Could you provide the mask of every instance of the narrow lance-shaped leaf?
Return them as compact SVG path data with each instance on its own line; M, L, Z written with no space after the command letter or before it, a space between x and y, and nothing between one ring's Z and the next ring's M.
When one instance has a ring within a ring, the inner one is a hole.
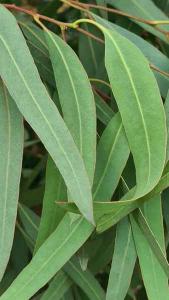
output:
M120 115L116 114L112 119L104 131L99 142L97 149L97 161L93 187L93 194L94 200L99 201L110 201L112 196L113 195L119 181L121 175L129 156L130 151L128 145L128 141L127 141Z
M31 22L24 22L21 18L21 21L19 16L18 19L18 23L20 26L27 40L27 43L36 64L41 77L43 78L43 80L47 82L55 88L55 83L54 76L51 64L49 57L48 47L47 47L45 38L43 33L41 29L37 26Z
M145 202L150 200L151 199L156 195L160 194L163 190L169 187L169 174L167 171L160 180L156 187L149 193L141 198L137 199L132 199L133 193L134 195L135 188L131 189L128 193L123 196L122 200L118 201L108 202L94 202L94 211L97 228L98 232L102 232L106 230L115 224L120 220L131 212ZM62 205L63 208L69 211L79 214L79 211L76 206L72 203L61 203L63 204L58 203L58 205Z
M49 156L47 164L46 176L45 191L43 202L43 207L38 234L37 240L36 243L35 252L39 248L48 237L56 228L59 223L63 217L64 216L64 212L62 208L57 207L55 202L58 201L66 201L67 197L66 188L62 177L56 166L51 158Z
M25 41L14 17L2 6L0 6L0 16L1 20L0 37L0 47L1 51L0 64L0 73L7 86L10 93L16 102L18 107L28 122L39 136L59 169L74 200L77 204L82 213L89 221L93 223L93 216L92 201L90 185L83 162L71 136L56 107L49 97L47 92L42 83ZM10 74L8 71L10 68ZM20 46L18 47L18 42Z
M96 106L97 118L105 125L107 125L114 115L114 113L112 109L105 103L97 93L95 93L95 100Z
M96 115L93 95L89 81L85 72L78 58L72 49L58 37L45 28L45 34L54 71L56 83L63 114L63 117L68 127L81 154L89 176L91 181L93 180L94 169L95 165L96 133ZM36 250L50 234L54 230L60 219L59 213L62 217L64 212L60 213L54 202L59 201L66 200L66 195L62 177L51 161L49 160L46 179L47 180L46 185L45 195L43 203L43 212L36 246Z
M1 79L0 80L0 146L0 155L1 159L0 176L0 251L1 255L0 264L0 280L1 280L5 270L10 254L12 246L13 241L16 218L19 193L19 187L21 172L22 165L23 143L24 138L23 123L22 117Z
M125 218L117 224L116 237L113 258L109 278L108 286L106 296L106 300L124 300L128 290L130 283L136 259L136 254L134 242L132 232L131 226L128 218Z
M52 63L58 92L63 114L63 117L66 123L83 158L86 169L91 182L93 181L94 170L95 166L96 146L96 113L93 93L86 73L81 63L75 53L63 40L53 33L48 30L44 27L47 42Z
M59 271L53 279L49 285L48 289L45 292L41 298L41 300L53 300L57 299L58 300L62 299L62 297L69 289L72 285L73 284L71 280L63 271Z
M88 223L84 218L80 217L73 222L69 215L70 214L66 214L56 229L39 249L33 258L31 262L19 275L9 288L1 297L2 300L19 299L21 300L28 299L35 293L53 277L63 266L70 258L80 247L87 239L93 231L94 227Z
M136 248L138 255L143 279L149 300L152 300L156 298L167 300L169 299L169 295L168 278L154 253L153 253L151 248L143 233L138 226L133 217L131 217L131 221L132 227ZM165 249L164 236L162 215L161 208L161 200L159 196L157 196L153 199L144 204L143 211L159 244L163 250Z
M117 102L122 119L122 121L134 160L136 171L137 186L136 187L135 198L140 197L151 191L158 182L162 174L164 166L166 151L166 131L165 116L162 101L157 84L146 59L138 48L133 44L115 31L101 27L105 36L105 59L106 67L114 96Z
M88 297L91 300L104 300L105 298L105 293L98 282L89 270L87 270L83 271L76 257L73 257L64 267L64 269L66 272L79 287L81 287L81 288Z
M77 258L75 256L64 265L63 269L70 277L69 279L66 275L66 273L64 276L62 271L58 272L55 277L52 281L44 296L44 299L47 299L47 297L53 297L57 295L58 298L58 296L56 291L59 289L59 293L65 292L69 286L73 284L73 282L80 286L89 297L89 299L93 300L96 299L100 299L100 300L105 298L105 295L101 287L97 281L91 273L91 272L86 270L85 272L82 270ZM22 207L22 212L26 215L27 221L25 225L24 223L26 233L28 233L34 244L34 236L36 236L38 232L38 229L39 217L35 218L35 214L31 211L24 207ZM74 279L73 280L72 282L70 278ZM29 211L29 215L28 217L28 213ZM30 230L31 227L31 232ZM59 295L61 298L60 294Z
M141 2L138 0L106 0L107 4L108 4L112 5L121 10L127 13L136 17L139 17L148 20L163 20L168 21L168 19L166 15L154 4L152 0L142 0ZM167 40L166 36L162 33L152 26L148 25L143 22L140 22L136 20L132 20L142 27L153 34L166 42ZM161 29L167 30L169 27L168 25L159 25L157 26Z
M144 55L148 60L150 64L163 71L168 73L169 71L169 60L167 56L162 53L159 49L155 47L146 40L144 39L140 36L124 28L102 18L94 14L92 14L92 15L97 22L102 25L111 30L115 30L120 34L125 37L138 47ZM164 97L166 97L169 87L169 78L160 72L157 72L153 69L152 69L154 73L157 80L161 95Z

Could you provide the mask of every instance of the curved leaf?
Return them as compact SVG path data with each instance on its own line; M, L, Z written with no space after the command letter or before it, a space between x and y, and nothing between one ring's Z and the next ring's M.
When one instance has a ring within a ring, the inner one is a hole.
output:
M112 31L102 28L105 36L105 59L106 67L114 96L117 102L126 134L133 157L136 169L136 174L137 184L135 198L140 197L151 191L158 182L162 174L164 166L166 151L166 127L164 110L157 84L146 59L140 51L128 40L112 30Z
M169 265L166 260L166 256L164 252L165 247L164 240L163 223L162 219L161 206L161 200L159 196L156 196L155 199L152 199L143 205L143 211L147 219L148 225L146 222L146 218L144 221L144 215L142 216L140 211L142 218L138 217L140 228L132 216L131 221L136 248L138 255L143 279L149 300L153 300L155 298L160 298L165 300L169 300L169 289L168 285L169 271ZM156 245L152 245L152 241L157 243L158 253L156 250ZM150 225L151 229L149 229L148 224ZM155 237L154 241L151 239ZM139 229L143 229L143 231Z
M130 151L129 152L128 142L126 138L122 122L119 114L116 114L108 124L102 135L97 148L97 161L93 187L93 196L94 200L101 201L110 201L113 194L116 188L123 170L127 161Z
M79 217L73 222L72 218L67 213L56 229L39 249L35 255L32 260L28 265L19 275L14 281L10 287L1 297L2 300L18 299L23 300L29 299L33 295L55 275L78 249L87 239L93 231L93 226L86 222L85 218Z
M47 164L46 176L45 191L45 192L43 200L43 208L38 232L38 236L36 242L35 251L35 253L38 249L44 242L53 231L54 231L64 215L64 211L60 208L56 206L55 202L58 201L66 201L67 197L66 188L62 177L56 166L51 158L49 156Z
M1 159L0 176L0 251L1 255L0 264L0 280L1 280L8 262L12 246L14 234L17 210L18 201L19 195L19 188L22 164L23 144L24 139L23 120L21 115L1 79L0 80L0 146L0 155Z
M141 2L138 0L106 0L107 3L114 6L119 9L134 16L142 18L148 20L168 20L167 16L150 0L142 0ZM145 29L166 42L168 40L167 39L164 34L163 34L157 30L152 26L143 23L136 20L132 20L136 23ZM158 25L158 27L162 29L167 30L169 29L169 25Z
M94 14L92 14L92 15L97 22L102 25L111 30L115 30L120 34L125 37L138 47L147 59L148 59L149 63L153 65L163 71L168 73L169 71L169 60L167 56L163 54L160 50L138 35L120 26L109 21L103 19L99 17ZM163 74L152 69L155 76L157 80L160 91L163 97L166 97L169 87L169 78Z
M115 245L112 263L109 278L108 286L106 296L106 300L124 300L128 289L130 284L131 278L135 263L136 259L136 254L134 242L132 234L132 230L128 218L126 218L119 223L118 223L117 227Z
M1 20L0 35L0 47L1 51L0 64L0 73L16 103L25 118L39 136L59 169L74 200L77 204L82 213L90 222L94 223L93 219L92 198L90 185L83 162L71 136L56 107L49 97L47 92L42 83L32 58L27 47L24 39L14 17L2 6L0 6L0 16ZM18 49L18 42L20 46ZM8 22L8 28L6 25ZM10 74L8 71L10 68Z
M49 49L51 59L55 76L56 84L62 109L64 119L82 156L89 177L92 183L94 173L96 150L96 115L94 98L90 84L85 71L74 51L61 39L58 36L46 29L45 30L45 34Z

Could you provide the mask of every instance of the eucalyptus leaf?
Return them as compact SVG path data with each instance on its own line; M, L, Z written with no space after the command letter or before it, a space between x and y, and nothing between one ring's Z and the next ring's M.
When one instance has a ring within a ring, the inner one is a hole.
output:
M16 102L19 109L29 123L41 139L60 171L73 198L78 204L82 212L90 222L94 223L92 205L91 190L88 178L82 159L66 126L57 109L49 97L48 94L41 81L38 73L20 30L13 15L1 5L0 10L0 14L2 25L0 31L0 44L1 50L0 69L0 73L7 86L9 91ZM20 42L20 48L16 47ZM8 66L10 69L10 73L8 73ZM8 28L6 27L6 23L8 23ZM12 89L14 85L16 89ZM88 208L86 205L88 202Z
M0 281L2 278L5 270L9 259L13 241L17 211L18 200L19 196L19 187L21 174L22 162L23 148L24 134L23 125L23 121L22 117L15 104L15 103L9 94L6 87L0 78L0 121L1 119L0 128L0 146L1 144L0 153L1 157L0 180L0 251L1 255L0 266Z

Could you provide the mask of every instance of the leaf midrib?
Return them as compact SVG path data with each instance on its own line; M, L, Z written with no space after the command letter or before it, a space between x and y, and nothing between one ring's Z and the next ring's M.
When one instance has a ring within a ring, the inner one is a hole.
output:
M47 30L46 31L47 33L50 37L54 45L57 49L62 59L64 65L67 71L69 77L73 92L75 100L75 102L78 114L79 132L79 149L82 156L83 154L83 141L82 136L83 138L82 129L81 113L79 105L78 98L76 91L75 85L74 85L73 81L69 67L61 50L60 49L59 45L56 42L51 33Z
M129 68L128 68L127 64L124 59L123 55L121 52L121 51L116 42L113 38L111 34L110 34L108 30L105 30L106 34L108 35L115 47L117 52L118 53L124 67L128 75L134 95L135 95L136 102L138 106L140 113L143 126L144 129L146 142L148 155L148 168L147 185L145 186L148 186L150 180L151 160L150 146L149 141L149 135L148 135L146 123L145 123L143 114L141 105L139 99L138 95L137 94L137 90L136 90L132 75ZM146 190L146 187L145 188Z
M19 67L16 62L6 42L0 34L0 38L2 42L7 50L11 59L13 62L15 66L17 71L18 71L19 75L23 82L26 88L32 99L42 116L49 128L52 134L56 140L58 145L60 148L70 167L74 175L74 177L76 181L77 185L79 189L80 194L81 194L83 200L83 197L79 183L75 172L74 171L73 167L67 155L58 138L55 134L55 133L48 120L44 114L35 98L30 89L24 77L19 68Z
M93 291L94 294L98 300L99 300L103 299L101 298L100 297L95 290L92 285L92 283L90 286L89 281L87 281L85 277L81 275L83 274L80 272L79 271L74 264L70 261L68 261L68 265L69 263L73 269L77 272L82 279L87 285L91 291Z
M64 241L60 244L60 246L53 251L52 255L49 256L46 260L36 272L32 273L31 278L31 279L26 282L19 291L17 291L11 295L13 295L14 296L12 297L17 296L18 293L22 293L20 292L25 289L26 286L30 285L30 284L34 279L34 277L40 273L43 269L56 254L58 252L59 252L62 247L64 247L64 246L71 237L75 232L76 230L80 225L83 221L85 219L81 218L80 219L74 228ZM38 255L37 253L36 255ZM29 265L28 266L29 268Z

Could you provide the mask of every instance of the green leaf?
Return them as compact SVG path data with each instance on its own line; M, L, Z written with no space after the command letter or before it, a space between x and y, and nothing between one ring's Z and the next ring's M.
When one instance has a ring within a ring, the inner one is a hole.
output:
M51 63L49 57L48 47L47 47L45 38L42 30L35 25L29 21L30 22L25 22L21 20L18 18L16 19L19 19L18 22L27 40L27 43L36 64L41 77L48 83L54 87L55 87L55 83L54 76Z
M72 285L72 281L71 280L63 271L59 271L53 279L49 285L48 289L45 292L41 298L41 300L55 300L57 297L57 300L60 300L69 289Z
M109 278L108 286L106 296L106 300L123 300L125 297L130 284L131 278L135 263L137 255L136 254L134 242L132 232L131 226L127 217L118 223L117 227L115 245L112 263Z
M145 237L143 233L139 228L134 219L131 216L131 221L133 232L136 248L138 255L143 279L149 300L157 298L167 300L169 299L169 289L168 285L169 267L167 267L167 273L166 275L156 256L152 251L151 248L146 239L147 233ZM165 249L164 239L163 224L161 208L161 200L159 196L156 196L156 198L149 201L143 206L143 210L147 220L155 237L157 241L164 251Z
M84 215L90 222L94 223L93 219L93 215L91 191L90 185L83 162L71 136L56 107L49 97L47 92L40 79L38 73L28 49L14 17L2 5L0 8L0 16L2 25L0 29L0 46L1 50L0 67L0 73L5 82L10 93L16 102L19 109L29 123L38 135L49 152L52 158L56 164L65 181L68 188L74 200L77 204ZM7 71L10 67L10 73ZM5 26L8 22L8 27ZM18 42L20 46L18 49Z
M107 4L108 4L112 5L121 10L127 13L136 17L139 17L146 20L168 20L167 16L150 0L142 0L141 2L138 0L106 0ZM132 21L136 23L139 25L147 31L148 31L166 42L168 40L167 39L164 34L157 30L152 26L134 20ZM167 31L169 29L169 25L158 25L159 28Z
M161 179L155 188L149 193L141 198L135 200L135 199L131 200L133 192L134 189L130 190L128 193L123 196L122 200L118 201L108 202L94 202L94 213L97 226L97 230L98 232L102 232L106 230L115 224L135 209L137 208L146 201L148 201L156 195L160 193L169 186L169 173L164 173L163 177ZM57 203L57 205L61 205L62 207L63 208L74 213L78 214L80 213L77 207L72 203Z
M155 235L149 225L149 223L152 223L152 221L148 223L146 218L144 216L141 209L137 210L133 213L133 215L135 220L138 224L140 229L144 235L145 239L147 240L152 251L162 268L168 279L169 277L169 264L166 257L165 248L163 247L162 249L161 245L157 239ZM159 223L157 227L159 232L161 231L162 232L160 238L163 238L164 240L164 228L160 225L162 224L163 220L160 220L161 222L161 224ZM148 210L146 207L146 212L147 214ZM157 198L156 196L155 199ZM158 220L159 221L159 217Z
M112 109L105 103L97 93L95 93L95 102L96 106L97 118L105 125L107 125L114 115L114 113Z
M167 146L166 157L166 161L168 161L169 159L169 93L167 93L167 95L164 106L165 108L166 117L167 131Z
M92 14L92 15L97 22L102 25L111 30L115 30L120 34L125 37L137 46L148 60L151 64L163 71L168 73L169 71L169 60L167 56L166 56L156 48L147 41L141 37L126 29L113 23L103 19L99 17L94 14ZM160 91L163 97L166 97L168 91L169 85L169 78L160 73L153 70L154 73L156 77Z
M66 188L63 179L55 165L52 159L49 156L47 164L46 177L45 192L43 200L43 208L42 213L38 235L36 243L35 252L39 248L48 237L56 228L57 226L60 222L63 217L65 212L60 208L56 206L55 202L58 201L66 201L67 197Z
M78 46L79 57L89 77L95 77L98 71L100 65L100 61L102 61L104 54L104 45L101 45L100 42L93 39L89 36L87 36L84 34L79 34L79 48ZM96 27L90 26L86 23L85 22L82 26L83 29L99 38L103 37Z
M56 84L62 109L64 119L82 156L90 180L92 183L94 174L96 151L96 115L94 99L91 87L84 69L75 53L65 42L56 35L44 28L47 42L55 76Z
M24 205L19 203L18 208L18 210L19 216L24 228L25 228L27 234L31 237L33 245L35 243L37 236L39 224L39 217L31 210L28 207Z
M114 227L100 235L98 235L95 237L97 238L92 241L91 242L91 252L90 259L88 265L89 269L93 272L92 273L96 274L104 270L109 263L110 263L112 259L112 255L114 247L115 237L115 227ZM102 242L98 244L98 247L97 244L98 242Z
M134 198L140 197L151 191L158 182L162 174L165 160L166 136L165 114L157 84L146 59L140 51L135 45L114 31L111 31L102 27L105 37L105 59L106 67L114 96L117 102L126 134L135 164L137 184Z
M53 277L57 271L61 269L62 267L78 249L86 240L89 237L93 230L93 226L88 223L81 217L79 217L73 222L71 217L67 213L56 229L50 236L37 252L30 263L20 274L14 281L10 287L1 297L2 300L13 299L28 299L35 293Z
M105 298L104 292L92 274L88 271L84 272L79 264L78 260L75 257L65 264L63 268L65 272L69 275L76 284L80 286L89 297L89 299L93 300L94 299L101 299ZM73 283L66 275L64 276L62 271L59 271L58 273L52 281L46 293L45 294L45 298L43 299L47 299L48 296L52 297L56 296L56 294L55 290L62 289L58 291L59 295L65 293L65 292ZM27 210L29 213L29 210L24 208L23 206L23 211L26 215L27 221L25 225L26 233L27 233L29 234L32 241L35 245L34 236L36 236L38 231L37 220L35 217L33 212L31 210L29 215L28 217ZM39 219L37 216L38 220L38 224L39 223ZM31 232L30 230L31 227Z
M19 193L19 188L22 164L23 146L24 137L23 122L22 117L15 104L13 100L9 94L4 84L0 78L0 143L1 147L0 150L1 161L0 176L0 251L1 255L0 264L0 281L2 278L8 262L12 246L14 235L15 226Z
M130 150L129 152L128 142L126 138L122 122L119 113L113 117L104 131L99 142L97 149L97 159L96 168L93 187L93 196L94 200L101 201L110 201L111 198L118 184L121 175L129 156Z
M104 291L99 284L90 271L87 270L85 271L82 270L76 258L74 256L64 267L64 269L66 272L73 280L84 292L88 297L91 300L101 300L105 299L105 295Z

